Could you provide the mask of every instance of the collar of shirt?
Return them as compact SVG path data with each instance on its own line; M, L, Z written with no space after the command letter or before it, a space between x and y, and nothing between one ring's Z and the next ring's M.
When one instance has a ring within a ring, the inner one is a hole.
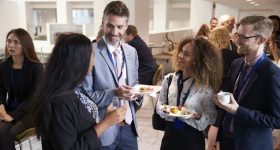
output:
M251 61L248 61L245 57L245 64L248 64L250 66L248 67L253 67L256 63L261 57L264 53L261 53L261 54Z

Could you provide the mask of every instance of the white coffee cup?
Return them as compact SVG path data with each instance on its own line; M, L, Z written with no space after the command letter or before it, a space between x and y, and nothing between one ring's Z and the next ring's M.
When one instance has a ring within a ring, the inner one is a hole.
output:
M221 102L226 104L230 103L230 97L231 93L227 92L219 92L218 94L218 98Z

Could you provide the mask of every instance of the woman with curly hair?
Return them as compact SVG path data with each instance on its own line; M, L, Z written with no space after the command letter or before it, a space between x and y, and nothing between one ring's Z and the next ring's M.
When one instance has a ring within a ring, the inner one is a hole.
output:
M166 120L166 124L164 136L161 145L161 150L167 150L171 149L182 150L186 149L191 150L205 150L205 143L203 131L207 126L214 123L216 118L216 110L213 101L213 95L219 91L220 87L222 73L220 57L215 48L209 41L202 37L199 37L194 39L185 39L180 42L174 56L176 62L177 62L175 67L177 71L175 73L171 73L167 75L163 82L159 101L157 105L157 113ZM173 106L178 106L178 109L186 108L188 110L193 114L191 118L177 117L172 117L161 110L163 105L167 104ZM168 80L171 81L169 86Z

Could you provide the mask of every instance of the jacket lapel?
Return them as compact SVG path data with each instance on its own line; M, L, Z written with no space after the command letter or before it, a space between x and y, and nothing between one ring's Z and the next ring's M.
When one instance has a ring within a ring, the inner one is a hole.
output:
M264 70L267 63L268 63L267 59L266 57L260 65L259 68L258 67L256 71L251 78L251 80L249 80L247 84L246 84L242 93L240 96L239 104L240 103L245 99L245 98L251 88L256 81L259 76Z
M105 61L110 70L113 75L116 82L118 83L118 81L116 73L112 62L109 56L107 47L103 39L98 43L98 49L100 50L99 52L102 57Z
M242 65L244 62L244 58L241 58L243 59L239 59L241 60L237 62L233 67L234 68L232 72L232 76L233 78L231 80L230 87L233 88L229 90L232 91L233 94L234 90L234 89L236 81L238 77L240 71L243 65Z
M121 47L123 51L124 55L124 59L126 63L127 78L127 84L130 85L131 85L131 77L132 73L130 71L132 70L131 66L133 66L128 64L133 64L132 60L131 59L132 57L130 55L129 49L126 48L125 45L122 44Z

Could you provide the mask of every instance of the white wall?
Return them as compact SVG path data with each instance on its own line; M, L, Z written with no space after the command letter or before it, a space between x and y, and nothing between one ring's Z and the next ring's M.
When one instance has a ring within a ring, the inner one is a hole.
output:
M228 14L234 16L235 16L236 20L238 17L238 9L236 8L234 8L227 6L219 4L216 4L215 14L215 18L216 17L219 19L221 15Z
M0 49L3 50L4 50L5 46L5 42L6 36L9 31L14 28L18 28L19 26L20 21L19 18L20 16L17 14L19 13L18 6L16 1L0 1L0 16L1 20L0 27ZM12 9L12 13L11 11Z
M231 15L235 17L235 18L236 23L239 19L238 18L239 10L236 8L231 8L231 7L219 4L216 4L215 13L215 17L219 19L221 15L227 14ZM236 30L236 27L235 27L232 32L233 34Z
M278 9L271 10L273 9L269 10L255 10L251 11L247 10L240 10L239 13L238 20L239 20L247 16L254 15L260 15L268 17L268 16L272 15L276 15L280 16L280 9L276 10ZM280 8L280 6L277 7Z
M204 0L191 0L191 4L190 23L190 27L194 30L192 31L197 32L201 25L205 23L209 24L208 23L212 17L212 2L211 2Z

